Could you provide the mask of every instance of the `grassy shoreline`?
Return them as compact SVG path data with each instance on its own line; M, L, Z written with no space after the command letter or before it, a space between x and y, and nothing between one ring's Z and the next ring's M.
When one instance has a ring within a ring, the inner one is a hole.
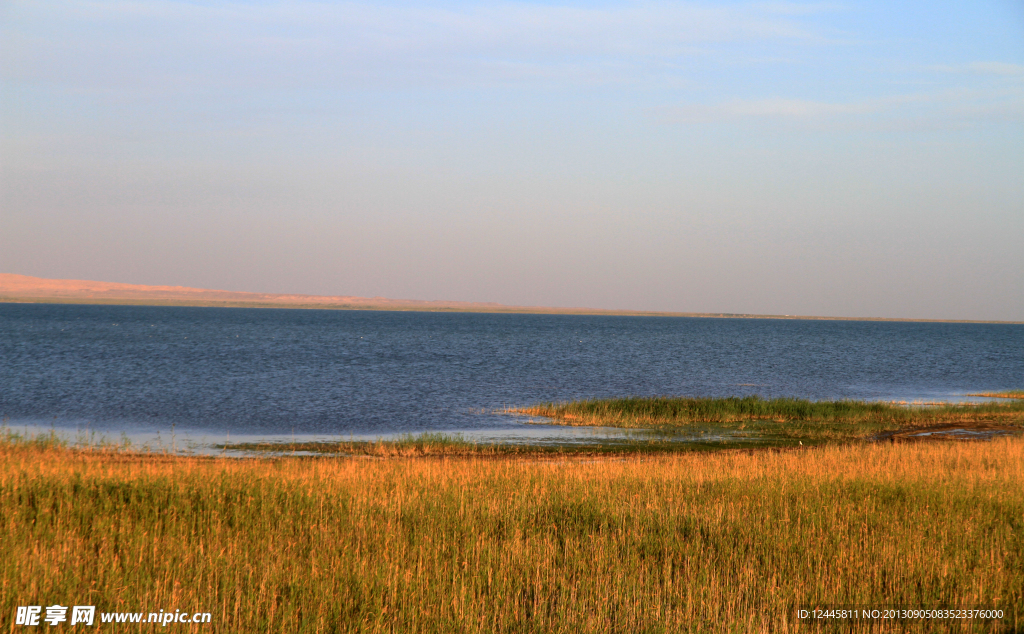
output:
M976 396L994 398L1024 399L1024 390L1005 390L1007 391L987 392L972 394L969 396Z
M228 443L218 444L215 448L228 451L249 453L255 455L329 455L353 457L386 458L550 458L614 456L679 452L691 448L684 444L666 440L618 439L606 442L580 443L547 443L543 444L470 442L457 436L432 433L393 440L363 441L335 441Z
M188 631L401 632L710 632L804 631L791 617L795 604L1002 608L1007 615L1001 622L905 623L907 631L1020 631L1024 615L1024 438L978 443L836 445L795 452L739 452L636 456L614 461L441 460L312 458L229 459L142 455L113 449L81 451L46 442L0 442L0 578L0 614L13 615L16 605L96 605L99 611L199 610L213 612L213 626L175 626ZM853 631L877 631L877 626L861 625Z
M766 400L756 397L723 398L629 398L568 402L505 410L509 414L544 417L548 420L528 422L539 425L598 426L624 430L622 435L585 439L545 440L537 442L479 442L464 439L460 434L427 433L373 441L338 440L226 442L211 447L230 456L327 455L378 458L443 458L480 457L559 458L571 456L639 456L695 451L782 449L792 447L888 441L953 440L986 440L999 436L1024 434L1024 398L989 403L913 405L879 402L837 401L818 402L787 398ZM34 441L83 447L111 445L109 441L92 437L63 440L52 432ZM0 440L19 441L21 434L0 425ZM126 439L115 445L129 450Z
M846 442L871 439L915 429L956 426L1024 431L1024 401L950 404L910 404L856 401L813 401L790 398L763 399L754 396L719 398L644 397L587 400L559 403L545 403L530 407L509 409L510 413L548 418L552 424L578 426L596 426L655 430L664 434L694 433L705 429L712 433L760 439L766 444Z
M822 422L856 424L913 424L970 420L1024 420L1024 404L996 402L988 403L951 403L917 404L852 400L820 401L792 398L765 399L758 396L713 398L669 397L635 397L584 400L558 403L545 403L530 407L508 410L515 413L549 417L568 424L631 427L658 426L680 426L697 423L735 422L765 420L782 423L803 422ZM996 393L1008 397L1018 391Z
M93 297L57 297L5 295L0 297L0 303L19 304L115 305L120 306L162 306L326 310L349 310L417 312L518 314L614 316L671 317L722 319L749 319L882 322L992 324L1021 325L1024 321L932 319L873 317L854 317L832 316L680 312L579 308L500 306L490 307L463 306L461 301L445 306L416 306L375 303L370 299L357 303L340 303L300 302L288 303L254 300L160 299Z
M781 443L778 439L762 438L750 440L719 438L712 440L701 436L682 438L670 436L610 438L586 442L547 442L541 443L477 442L465 440L461 436L438 433L427 433L388 440L366 441L316 441L246 442L217 444L214 448L239 454L274 456L331 456L377 458L426 458L437 459L470 458L492 459L513 458L543 459L617 457L653 455L698 451L749 450L782 449L797 445L797 441Z
M584 443L572 442L536 444L469 442L456 435L433 433L376 441L331 441L221 444L218 448L242 452L284 454L288 453L325 454L376 457L537 457L637 455L732 449L764 449L889 440L958 439L987 439L995 436L1024 434L1024 401L986 403L921 405L862 401L811 401L791 398L765 399L754 397L707 398L671 398L625 398L540 404L532 407L507 409L506 413L548 418L549 422L530 421L536 424L613 427L634 431L636 435Z

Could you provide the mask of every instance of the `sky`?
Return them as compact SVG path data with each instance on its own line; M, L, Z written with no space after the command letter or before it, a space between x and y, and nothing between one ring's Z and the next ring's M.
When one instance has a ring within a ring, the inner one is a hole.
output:
M633 310L1024 321L1024 1L1008 0L901 2L663 2L659 1L237 2L0 0L0 273L275 293L373 296Z

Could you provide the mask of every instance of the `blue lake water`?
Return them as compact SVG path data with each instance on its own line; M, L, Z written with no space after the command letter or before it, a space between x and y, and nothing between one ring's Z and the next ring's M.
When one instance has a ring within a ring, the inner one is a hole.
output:
M428 431L461 432L468 437L526 438L547 433L495 410L547 401L630 395L724 396L729 395L795 396L813 399L964 400L968 393L1024 387L1024 325L890 322L400 312L19 304L0 304L0 414L8 425L93 430L113 436L176 432L208 437L376 437Z

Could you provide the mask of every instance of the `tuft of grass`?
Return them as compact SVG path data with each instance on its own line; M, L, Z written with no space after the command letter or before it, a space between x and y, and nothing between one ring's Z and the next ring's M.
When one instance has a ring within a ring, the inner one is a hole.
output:
M11 618L19 605L97 605L97 612L211 611L212 625L174 625L179 631L400 632L803 632L793 618L797 605L927 608L974 607L1004 610L1002 621L859 623L849 631L1020 631L1024 620L1024 439L1008 438L985 443L869 444L823 447L808 451L692 453L607 460L371 460L287 457L240 460L106 452L18 442L0 442L0 613Z
M69 442L64 438L58 435L55 430L36 434L19 432L11 428L5 423L0 429L0 443L9 445L31 447L47 449L48 448L66 448Z

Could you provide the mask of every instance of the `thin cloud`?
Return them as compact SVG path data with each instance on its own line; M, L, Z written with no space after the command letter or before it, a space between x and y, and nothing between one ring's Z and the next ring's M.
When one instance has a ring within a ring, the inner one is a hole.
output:
M461 74L469 84L511 68L516 71L504 78L555 76L573 82L574 74L557 74L557 69L587 67L586 82L607 72L610 81L619 81L625 68L640 76L668 60L707 54L714 46L785 42L792 45L819 45L830 42L826 36L780 5L725 7L691 3L649 2L612 4L596 7L505 2L451 6L395 5L362 2L199 5L158 0L117 2L17 3L3 27L0 72L6 80L126 86L148 86L269 84L322 86L356 80L403 83L412 79L450 78Z
M714 104L687 104L661 109L659 113L664 121L678 123L701 123L747 119L818 120L846 115L870 115L899 107L903 104L922 100L921 96L900 96L888 98L845 103L816 101L775 97L766 99L736 100Z
M754 7L767 13L772 13L786 15L813 15L817 14L838 12L848 10L844 5L835 3L818 2L808 3L786 2L759 2L752 5Z
M832 102L779 98L736 100L714 104L688 104L652 109L649 114L663 123L683 125L752 122L763 122L812 127L874 129L890 130L918 128L938 129L963 126L982 121L1024 120L1024 90L976 90L954 89L935 93L910 94L847 102Z
M975 62L958 65L944 65L930 67L934 70L947 73L957 73L981 75L991 75L1007 77L1024 77L1024 65L1018 64L999 62Z

